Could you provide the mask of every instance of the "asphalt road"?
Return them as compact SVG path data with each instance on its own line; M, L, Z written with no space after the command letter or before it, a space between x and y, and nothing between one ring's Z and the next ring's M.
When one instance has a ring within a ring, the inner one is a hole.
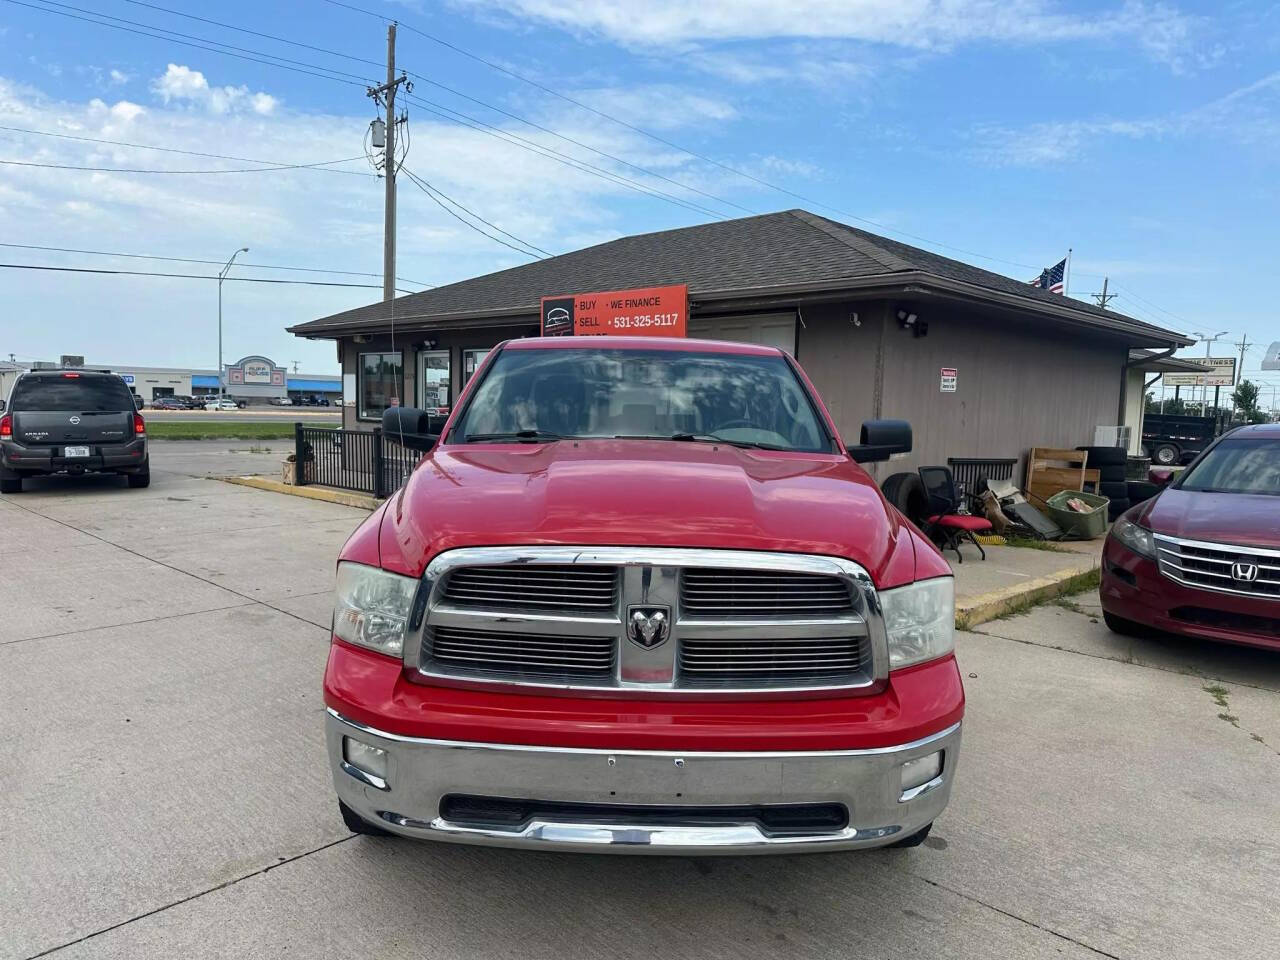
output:
M325 759L319 683L327 651L333 557L364 511L205 480L207 472L239 472L235 444L156 444L149 490L129 490L115 477L44 481L0 504L0 728L5 730L0 841L0 957L120 958L434 957L529 958L807 957L928 958L1273 958L1280 953L1280 655L1177 641L1135 643L1109 635L1088 599L1073 608L1052 605L960 635L958 653L969 697L963 754L951 805L921 849L761 859L627 858L523 853L350 836L338 818Z

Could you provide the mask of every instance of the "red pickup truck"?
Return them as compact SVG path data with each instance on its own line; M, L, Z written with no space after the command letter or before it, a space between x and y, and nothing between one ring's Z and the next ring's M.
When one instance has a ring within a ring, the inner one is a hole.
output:
M811 384L792 358L772 347L679 339L567 337L510 341L491 352L437 438L425 411L392 407L383 419L386 434L427 453L403 487L355 531L339 556L332 643L324 680L328 750L342 817L354 832L553 850L722 854L832 850L920 844L948 801L958 759L965 696L954 656L954 580L939 551L891 506L859 463L910 449L910 427L900 421L868 421L858 445L845 446Z

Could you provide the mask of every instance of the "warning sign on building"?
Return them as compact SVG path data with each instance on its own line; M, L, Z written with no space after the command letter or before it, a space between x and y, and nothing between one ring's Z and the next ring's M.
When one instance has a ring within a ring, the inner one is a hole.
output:
M956 368L942 367L940 373L940 392L947 393L953 393L957 391L958 370Z
M686 284L668 286L545 297L541 299L542 332L543 336L592 335L659 336L685 337L687 332L688 297Z

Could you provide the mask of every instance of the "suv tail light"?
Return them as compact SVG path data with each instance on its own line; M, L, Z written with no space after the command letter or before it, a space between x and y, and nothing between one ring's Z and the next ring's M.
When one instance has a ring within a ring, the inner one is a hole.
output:
M10 414L5 414L0 417L0 439L7 439L12 440L12 418Z
M139 414L135 412L133 420L134 434L138 437L145 437L145 423L143 417Z

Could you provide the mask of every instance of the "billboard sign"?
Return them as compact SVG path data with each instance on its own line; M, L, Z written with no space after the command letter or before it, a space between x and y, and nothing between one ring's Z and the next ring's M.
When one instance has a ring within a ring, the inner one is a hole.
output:
M1269 346L1261 365L1261 369L1265 371L1276 371L1280 370L1280 341L1276 341Z
M271 360L261 356L248 356L226 368L226 383L236 385L263 385L284 387L286 382L286 369L278 366Z
M541 301L542 336L599 336L606 335L683 337L687 335L688 303L687 284L543 297Z
M1236 357L1202 359L1180 358L1208 367L1207 374L1186 372L1180 373L1167 373L1163 375L1163 383L1168 386L1232 386L1235 381Z

